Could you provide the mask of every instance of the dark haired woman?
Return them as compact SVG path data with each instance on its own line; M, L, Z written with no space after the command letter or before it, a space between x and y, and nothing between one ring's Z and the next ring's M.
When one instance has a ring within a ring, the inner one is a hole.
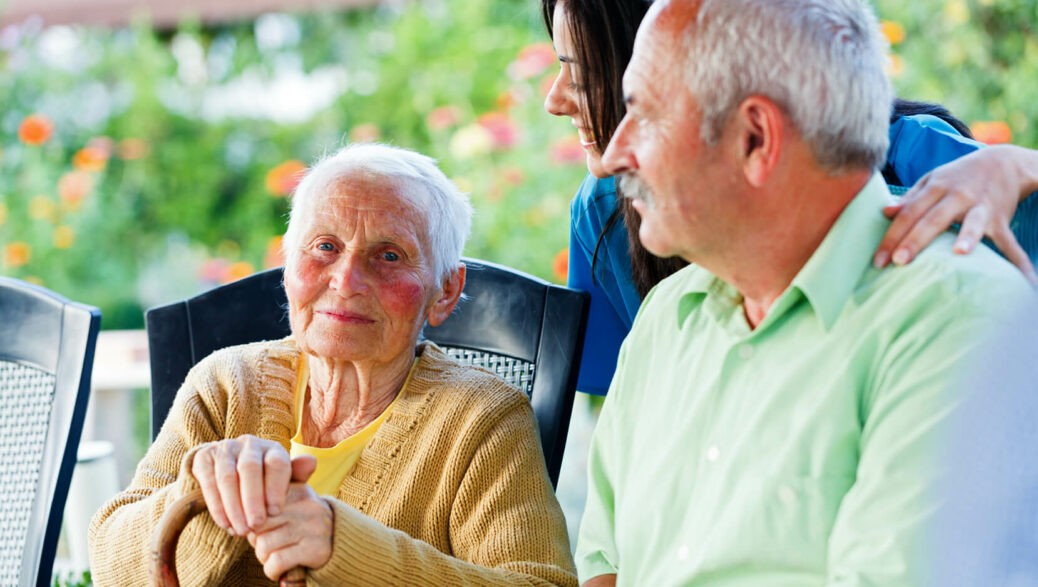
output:
M638 241L639 217L601 165L601 156L625 112L621 81L632 51L637 28L651 3L644 0L542 0L542 12L560 62L560 71L545 101L545 109L553 115L571 117L586 153L589 172L572 202L568 285L591 292L591 305L578 385L580 391L605 394L615 367L619 346L631 326L643 297L654 285L686 264L678 258L662 259L649 254ZM969 137L969 129L938 105L895 100L890 131L891 145L884 175L893 187L916 185L897 206L888 207L886 214L896 217L876 254L876 265L904 264L954 222L963 222L956 250L968 253L985 233L1033 282L1035 278L1029 255L1022 250L1008 224L1019 201L1038 188L1038 152L1011 146L978 150L982 145ZM1038 250L1038 223L1027 222L1028 230L1016 232L1033 256ZM1016 216L1038 217L1038 198L1029 198ZM956 159L955 165L939 167Z

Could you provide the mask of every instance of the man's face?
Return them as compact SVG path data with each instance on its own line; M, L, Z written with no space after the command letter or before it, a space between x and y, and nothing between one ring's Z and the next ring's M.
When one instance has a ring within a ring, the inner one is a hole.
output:
M731 183L734 169L726 177L721 145L710 147L701 140L699 108L684 82L684 59L677 58L681 48L679 36L690 9L686 6L676 10L671 4L662 10L651 10L638 34L633 55L623 81L627 112L603 157L603 165L609 173L629 175L621 184L626 196L634 197L634 206L642 218L639 237L646 249L658 256L679 256L691 262L710 254L723 242L717 231L727 225L732 212L719 197L724 192L722 182Z

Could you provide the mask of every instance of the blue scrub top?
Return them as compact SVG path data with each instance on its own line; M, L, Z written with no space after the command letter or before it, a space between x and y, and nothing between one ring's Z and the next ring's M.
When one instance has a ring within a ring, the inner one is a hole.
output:
M578 381L578 390L598 395L606 394L614 371L620 346L632 324L641 302L633 283L626 230L619 218L606 232L599 246L594 278L591 273L592 261L603 228L618 206L614 178L598 179L588 173L572 202L568 286L590 292L591 301ZM890 126L890 145L886 171L893 171L902 186L911 186L934 168L981 148L983 144L960 135L945 121L931 115L914 115L900 118ZM1033 195L1019 205L1013 221L1014 232L1023 247L1034 260L1038 254L1038 198Z

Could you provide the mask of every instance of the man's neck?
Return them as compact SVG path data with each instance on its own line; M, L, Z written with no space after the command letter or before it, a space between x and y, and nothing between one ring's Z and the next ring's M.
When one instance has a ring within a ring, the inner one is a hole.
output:
M864 187L872 176L872 171L859 171L832 177L821 173L809 174L792 178L771 194L758 200L771 204L759 208L752 218L747 218L745 237L727 249L715 272L706 262L700 264L737 289L743 297L743 305L746 318L751 328L755 328L764 320L773 304L783 293L820 245L845 208Z

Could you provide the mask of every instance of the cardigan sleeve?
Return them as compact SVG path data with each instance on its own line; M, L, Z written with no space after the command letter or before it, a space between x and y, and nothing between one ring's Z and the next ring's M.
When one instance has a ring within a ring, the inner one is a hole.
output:
M327 498L334 511L333 556L326 565L309 573L310 582L319 585L368 585L372 584L429 585L576 585L577 581L570 552L565 522L547 475L532 410L523 397L492 422L476 449L451 509L449 533L453 556L444 553L429 544L388 527L333 498Z
M162 430L139 464L129 487L101 507L92 520L88 531L93 583L97 585L147 585L151 583L148 572L152 534L165 510L174 500L199 486L190 471L193 456L203 444L221 439L222 417L215 417L199 392L199 365L191 372L178 394ZM181 585L211 585L220 582L233 561L241 557L248 544L244 538L235 538L217 526L207 514L195 517L186 527L178 543L176 563Z

